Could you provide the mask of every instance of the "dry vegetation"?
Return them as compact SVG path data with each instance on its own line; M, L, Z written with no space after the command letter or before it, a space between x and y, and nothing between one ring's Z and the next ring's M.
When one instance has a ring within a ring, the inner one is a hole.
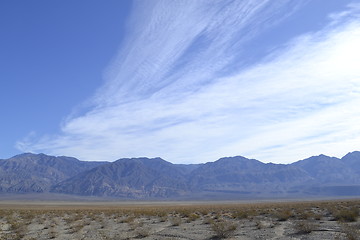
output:
M360 239L360 224L359 219L360 200L297 202L240 204L232 203L158 203L114 204L106 203L82 204L78 203L70 204L38 203L30 205L0 203L0 239L93 239L224 239Z

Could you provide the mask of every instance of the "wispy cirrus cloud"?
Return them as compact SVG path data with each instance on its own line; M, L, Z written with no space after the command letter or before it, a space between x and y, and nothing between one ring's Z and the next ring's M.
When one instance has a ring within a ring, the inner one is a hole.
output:
M263 32L284 20L301 6L289 1L168 1L136 2L129 24L128 36L112 65L107 70L105 84L91 100L90 109L85 113L70 117L63 123L60 135L26 139L18 142L18 147L25 151L42 151L53 154L71 155L90 160L114 160L121 157L144 156L161 156L172 162L200 162L211 161L223 156L236 155L258 158L265 161L284 162L294 161L313 154L324 153L337 156L359 148L360 138L360 112L357 108L360 102L360 25L359 8L353 4L347 10L330 14L328 25L323 29L293 37L279 47L269 46L273 50L249 65L245 63L249 57L248 48L252 40L261 38Z

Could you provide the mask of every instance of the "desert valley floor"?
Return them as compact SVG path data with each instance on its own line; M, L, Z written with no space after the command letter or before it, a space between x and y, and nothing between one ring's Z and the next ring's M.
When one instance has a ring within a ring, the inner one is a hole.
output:
M275 202L240 203L230 202L187 202L119 203L109 202L105 203L63 202L22 202L0 201L0 239L24 239L28 240L61 239L151 239L271 239L359 239L360 222L358 218L360 205L360 200L336 200L332 201Z

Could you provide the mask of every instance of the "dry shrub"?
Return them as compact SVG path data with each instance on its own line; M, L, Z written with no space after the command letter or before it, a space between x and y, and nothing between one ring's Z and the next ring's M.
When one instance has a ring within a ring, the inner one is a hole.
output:
M248 212L244 211L236 211L232 213L232 217L235 218L240 219L244 219L248 218Z
M140 227L135 230L137 238L144 238L149 236L150 234L150 228L148 227Z
M302 220L304 221L299 221L295 223L294 228L297 232L299 234L306 234L310 233L318 228L318 224L317 226L315 223L308 221L306 221Z
M318 213L314 213L313 216L314 220L321 220L322 219L322 215Z
M122 220L121 222L124 223L129 223L127 224L134 222L135 220L135 216L131 215L133 216L129 216Z
M203 222L203 224L211 224L215 221L210 217L204 217Z
M213 222L212 225L212 230L214 231L215 235L216 238L221 239L227 238L233 235L237 228L237 225L236 225L229 221L222 220L222 221Z
M190 214L191 214L193 213L191 208L181 208L177 210L177 213L180 214L181 217L185 217L186 218L190 216Z
M57 234L55 230L51 230L49 233L49 237L48 235L49 239L55 239L57 235Z
M182 221L181 217L177 216L175 216L170 219L171 225L172 226L179 226L182 222Z
M195 213L191 213L188 217L188 218L187 222L191 222L196 220L200 218L200 216L199 215Z
M168 219L168 215L163 215L165 216L160 216L159 218L160 222L166 222Z
M84 226L83 223L77 223L77 224L70 226L69 231L70 234L79 232Z
M265 227L263 223L262 222L258 220L258 221L255 222L255 226L257 229L261 229Z
M354 222L356 221L358 216L359 216L359 212L358 209L354 208L350 209L343 209L338 211L334 213L334 219L338 221L345 222Z
M360 230L353 226L351 226L347 224L342 224L341 229L341 231L345 234L347 239L350 240L359 240L360 238Z
M297 209L297 211L295 215L296 217L296 219L306 220L311 218L314 217L314 213L309 211L310 210L301 209Z
M276 217L278 221L287 221L291 216L292 218L292 214L290 210L282 210L280 211L279 211L275 213L275 217Z

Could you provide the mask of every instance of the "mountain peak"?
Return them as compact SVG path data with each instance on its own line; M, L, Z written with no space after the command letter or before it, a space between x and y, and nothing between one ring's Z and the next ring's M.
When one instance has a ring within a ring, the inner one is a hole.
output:
M360 151L352 151L354 152L350 152L345 155L342 159L352 157L360 157Z
M216 162L260 162L260 161L255 159L251 159L241 156L233 156L231 157L224 157L217 160Z
M159 157L152 158L144 157L135 157L131 158L121 158L115 161L165 161L165 160Z
M24 153L18 154L10 158L28 157L31 156L35 156L46 155L42 153L36 154L38 153L25 152L27 153ZM47 156L49 156L48 154Z

